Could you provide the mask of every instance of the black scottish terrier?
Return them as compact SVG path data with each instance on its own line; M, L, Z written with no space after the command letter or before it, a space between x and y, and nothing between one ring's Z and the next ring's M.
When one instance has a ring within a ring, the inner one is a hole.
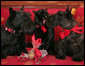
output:
M28 53L26 49L25 38L25 34L31 34L29 35L33 34L34 26L34 24L30 18L30 14L24 11L23 10L24 6L19 10L14 10L11 8L9 8L9 11L10 15L3 26L0 28L2 29L1 32L1 59L3 59L7 57L7 55L18 55L19 56L22 52L27 53Z
M35 15L34 19L35 27L34 33L35 35L35 39L42 38L43 39L42 42L47 42L45 40L48 38L44 38L47 36L47 26L44 22L43 24L43 20L46 18L44 17L48 15L47 8L46 10L42 9L41 9L37 11L33 11L34 15ZM42 31L41 26L45 26L44 27L46 30L44 33L43 30ZM28 42L27 47L33 47L31 43L29 43Z
M33 11L35 15L34 21L35 20L35 24L38 26L36 28L34 33L35 34L35 39L41 38L42 39L42 45L39 48L41 50L41 49L44 49L48 51L48 54L51 54L52 55L52 51L51 51L53 48L51 48L52 47L53 41L52 39L49 38L54 37L52 35L53 30L52 29L48 27L44 20L45 20L45 17L50 14L47 12L47 9L42 9L37 11ZM43 29L46 29L46 31L44 30ZM42 28L44 28L42 29Z
M55 41L55 45L54 48L55 52L54 50L56 58L63 59L67 58L66 57L66 55L71 56L72 56L72 60L75 61L82 61L84 57L84 33L78 33L71 31L71 33L63 39L59 39L58 41ZM68 5L66 11L59 11L55 14L47 16L46 18L46 22L50 27L54 27L58 25L59 25L64 28L69 30L73 28L73 27L77 25L77 22L76 21L71 14L71 10L69 10L69 6Z

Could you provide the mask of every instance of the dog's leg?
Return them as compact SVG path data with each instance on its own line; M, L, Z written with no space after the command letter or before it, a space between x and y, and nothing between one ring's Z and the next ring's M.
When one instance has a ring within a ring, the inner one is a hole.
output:
M7 58L7 48L4 48L4 46L1 50L1 59L3 59Z
M83 47L77 46L78 47L74 47L74 51L72 60L75 61L79 62L83 60L84 56L84 48L83 50L84 46Z
M19 56L23 53L21 52L25 53L28 53L26 49L26 46L24 42L23 42L19 44L17 44L16 48L16 52L17 56Z
M78 61L78 62L83 60L84 58L84 34L83 34L79 36L77 40L76 38L76 43L74 43L74 49L73 56L72 60L74 61Z
M20 46L22 45L17 44L16 47L16 55L19 56L21 55L22 51Z
M16 56L19 56L23 53L29 54L28 53L26 49L27 48L24 48L20 47L23 49L18 50L16 54L18 55Z
M55 55L54 46L53 47L54 42L50 43L51 42L47 42L51 44L47 46L49 46L47 50L49 55Z
M47 47L48 54L53 55L54 55L54 44L55 46L54 37L54 28L49 27L48 30L48 39L46 49Z
M65 59L66 57L66 53L65 46L63 44L64 40L61 40L55 43L55 57L59 59Z
M21 48L23 49L21 49L23 53L28 53L28 51L26 49L26 43L23 41Z
M20 56L22 52L21 51L17 51L16 55L17 53L17 56Z

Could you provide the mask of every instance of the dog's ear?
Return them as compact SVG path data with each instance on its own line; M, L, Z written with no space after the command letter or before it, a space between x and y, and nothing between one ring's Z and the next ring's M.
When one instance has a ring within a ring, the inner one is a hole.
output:
M69 4L66 9L66 12L70 11L69 10Z
M72 9L69 10L69 5L68 5L66 10L67 14L69 12L70 14Z
M15 14L15 12L11 6L9 9L10 16L11 15Z
M33 11L33 12L36 16L37 12L37 11Z
M45 11L47 15L50 14L46 11L48 10L46 7Z
M71 14L71 10L69 10L69 6L68 4L66 11L66 13L67 19L71 19L72 15Z
M24 10L24 5L23 5L20 10Z

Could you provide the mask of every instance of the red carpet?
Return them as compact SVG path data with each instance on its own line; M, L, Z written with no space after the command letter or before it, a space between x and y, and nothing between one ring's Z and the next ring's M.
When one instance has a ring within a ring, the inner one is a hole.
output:
M41 65L84 65L84 61L80 62L76 62L72 61L72 58L67 56L65 60L56 59L54 56L48 55L45 62L43 63L38 64ZM1 60L1 65L36 65L34 61L34 58L33 60L29 60L26 62L21 62L17 60L17 56L9 56L5 59ZM1 8L1 17L5 19L2 21L1 19L1 25L3 25L8 17L9 15L9 9L7 8ZM58 40L59 38L59 34L62 30L63 28L59 26L58 26L56 27L55 28L55 40ZM35 10L35 11L40 10L35 8L33 9L24 9L24 11L29 12L30 12L32 16L31 17L34 22L34 15L32 11ZM60 9L54 8L56 9L48 9L49 14L53 14L60 10L65 11L65 9ZM26 38L26 42L31 42L31 36L27 35L25 36ZM84 7L83 10L80 11L84 11ZM16 10L18 9L13 9Z
M40 65L84 65L84 61L80 62L78 62L72 61L72 57L68 57L68 55L65 60L56 59L55 57L51 55L47 55L46 60L44 63L37 64ZM1 65L38 65L36 64L34 59L26 61L27 62L22 62L17 60L17 56L9 56L5 59L1 60ZM30 49L29 48L29 50L30 50Z

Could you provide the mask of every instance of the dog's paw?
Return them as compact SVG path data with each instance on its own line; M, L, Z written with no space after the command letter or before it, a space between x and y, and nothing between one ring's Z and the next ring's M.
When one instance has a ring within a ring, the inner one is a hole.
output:
M62 56L54 56L58 59L60 59L64 60L66 58L63 54Z
M79 57L73 57L72 60L73 61L79 62L83 60L83 58Z
M48 51L49 56L50 55L54 55L55 54L51 51Z
M1 56L1 59L3 59L7 58L7 56L3 56L5 55Z

